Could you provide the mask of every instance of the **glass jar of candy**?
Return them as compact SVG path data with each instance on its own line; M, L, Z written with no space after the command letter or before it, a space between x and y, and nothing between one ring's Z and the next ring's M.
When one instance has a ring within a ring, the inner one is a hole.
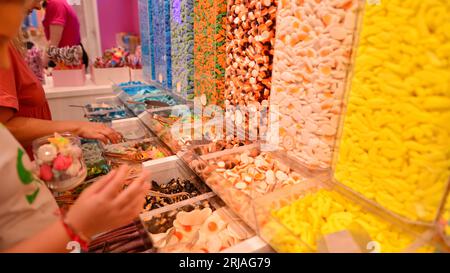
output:
M51 190L61 192L73 189L82 183L85 179L87 174L87 170L83 159L80 140L78 137L69 133L60 134L56 133L53 135L47 136L34 140L32 144L33 147L33 151L39 174L38 175L40 179L44 181Z

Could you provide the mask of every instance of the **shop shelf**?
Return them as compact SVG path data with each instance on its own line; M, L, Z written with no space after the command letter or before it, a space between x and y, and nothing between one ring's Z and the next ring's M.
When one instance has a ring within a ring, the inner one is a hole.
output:
M203 119L199 114L195 114L191 105L176 105L178 106L149 110L139 115L140 120L175 153L192 145L195 141L211 140L215 139L218 134L216 134L216 130L220 130L222 127L223 121L219 119L216 119L203 116Z
M135 117L127 119L117 120L112 121L111 128L120 133L124 137L125 141L130 141L148 138L153 136L153 135L138 118Z
M206 105L216 105L220 107L224 107L226 56L226 37L225 33L226 29L227 1L223 0L214 0L210 1L194 0L194 59L194 92L196 97L202 97Z
M119 106L123 105L122 101L120 100L118 96L114 95L116 96L111 96L99 97L95 99L95 103L100 104L107 104L113 106Z
M153 191L160 192L168 194L173 193L186 192L189 194L178 197L172 199L167 197L151 197L150 195L146 197L146 205L144 209L145 211L169 205L207 193L211 191L187 165L182 160L175 156L170 156L160 160L144 162L143 167L151 172L152 188ZM173 181L178 181L184 182L185 187L177 187L167 188L167 185L174 185Z
M147 230L152 241L158 252L216 252L225 251L230 247L236 246L240 243L244 243L248 240L254 240L254 232L247 226L217 197L212 193L208 193L167 207L165 207L141 214L140 218ZM261 245L257 245L255 249L247 249L248 252L256 251L262 248Z
M277 252L357 252L368 253L391 252L436 252L438 242L433 240L434 230L406 224L388 214L375 208L369 203L361 199L357 196L321 178L322 179L311 179L303 183L291 186L265 196L256 200L255 204L260 236L272 246Z
M442 207L442 211L439 220L437 224L437 229L439 234L449 249L450 249L450 196L448 196L444 206Z
M271 107L277 106L280 112L279 121L279 147L285 150L288 155L306 167L313 169L329 170L331 166L334 148L344 97L344 92L348 82L347 77L350 71L354 44L358 33L357 24L363 9L365 1L361 0L346 1L347 6L336 5L330 1L290 1L278 7L272 79L272 88L270 96ZM342 36L337 38L338 30Z
M427 2L422 5L409 6L405 1L387 0L378 5L366 3L364 13L360 21L356 53L349 77L350 81L346 89L343 113L333 158L333 181L369 200L380 209L390 213L405 223L431 227L437 223L439 209L445 201L450 175L449 137L450 133L450 89L444 87L450 84L449 64L441 53L450 45L450 38L436 34L445 29L442 24L449 15L450 2L442 2L435 5ZM435 18L435 23L429 28L423 28L426 18ZM424 45L419 45L414 41L435 41ZM396 28L389 27L385 22L395 22ZM442 10L438 15L434 15L430 10ZM435 52L431 58L428 52Z
M147 110L172 107L172 106L181 105L185 103L185 102L181 97L159 89L149 94L141 94L139 93L133 96L130 96L126 93L120 93L119 96L120 98L135 115L139 115Z
M102 149L99 143L95 140L84 140L84 138L81 142L81 146L83 154L83 158L86 165L87 171L87 175L86 180L90 180L99 176L107 174L110 170L110 166L107 164L107 160L103 156Z
M181 96L182 98L187 99L188 96L193 93L194 83L194 32L193 28L194 18L194 0L170 0L170 15L171 47L172 80L172 92Z
M158 138L154 137L144 139L140 140L128 141L123 143L103 145L103 153L107 159L112 159L116 161L142 163L146 161L153 160L159 160L172 154L163 143L160 142Z
M172 90L172 72L171 49L170 9L170 1L160 0L151 0L151 9L150 9L152 20L150 25L152 38L150 47L153 52L152 65L154 73L152 80L161 84L165 88Z
M87 119L92 122L96 122L109 123L114 120L129 118L134 116L129 110L114 97L107 97L105 98L97 99L96 103L88 104L83 107L84 112Z
M254 230L258 230L254 209L254 200L269 193L283 188L289 185L301 183L311 177L319 176L323 176L323 173L315 173L305 169L298 168L294 162L286 160L284 153L278 151L266 150L266 144L258 143L209 154L202 154L207 147L198 147L178 154L205 182L226 204Z

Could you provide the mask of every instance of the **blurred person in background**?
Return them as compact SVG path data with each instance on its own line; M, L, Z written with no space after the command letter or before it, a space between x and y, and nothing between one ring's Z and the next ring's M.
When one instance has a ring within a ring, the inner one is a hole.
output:
M88 67L89 59L87 54L81 42L80 25L77 15L73 7L65 0L47 0L43 1L37 0L33 0L33 4L32 8L39 10L41 7L45 9L45 15L43 20L43 24L46 37L49 43L49 47L53 46L58 47L64 47L68 46L70 47L80 45L83 50L83 55L82 60L86 68ZM54 67L54 64L50 65Z

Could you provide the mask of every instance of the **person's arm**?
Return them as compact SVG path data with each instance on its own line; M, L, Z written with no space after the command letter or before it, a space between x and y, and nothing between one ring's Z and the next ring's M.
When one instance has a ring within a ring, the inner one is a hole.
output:
M67 252L66 246L70 239L61 221L56 221L47 228L26 241L21 242L11 248L6 250L5 252L16 253L46 253L63 252Z
M50 37L49 46L53 46L58 47L61 40L62 34L64 30L64 26L63 25L55 24L51 24L49 28L50 32Z
M0 107L0 123L3 123L8 129L23 146L30 146L33 140L57 132L61 133L66 132L70 132L81 137L100 140L106 144L109 140L114 143L120 142L121 138L120 134L115 131L104 124L78 121L51 121L39 119L22 117L18 117L14 115L14 111L12 108Z
M65 220L74 230L89 238L102 232L108 231L126 224L130 222L137 217L145 202L145 196L150 187L149 180L150 172L144 171L125 189L121 191L129 172L129 166L123 165L118 170L114 170L100 179L84 191L66 215ZM8 249L3 252L22 253L30 253L43 252L47 253L64 252L68 252L66 246L70 239L61 221L57 221L49 226L44 230L30 238L23 241Z

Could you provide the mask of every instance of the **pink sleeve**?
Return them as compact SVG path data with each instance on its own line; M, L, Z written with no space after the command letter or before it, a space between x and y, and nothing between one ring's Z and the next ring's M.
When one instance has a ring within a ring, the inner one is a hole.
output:
M46 7L45 20L46 20L48 25L60 25L64 26L66 22L66 11L64 5L61 5L57 2L48 2L47 9Z

